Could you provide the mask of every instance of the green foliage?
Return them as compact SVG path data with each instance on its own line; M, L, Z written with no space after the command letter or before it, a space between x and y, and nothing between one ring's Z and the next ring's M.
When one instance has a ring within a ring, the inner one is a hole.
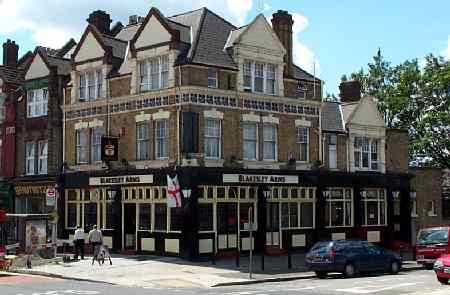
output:
M410 157L412 164L417 164L450 168L450 62L431 54L425 58L423 69L420 67L417 59L407 60L399 65L393 66L383 57L380 48L369 65L366 73L363 69L350 75L351 79L361 81L363 94L376 97L379 109L383 115L388 128L408 129L410 138Z

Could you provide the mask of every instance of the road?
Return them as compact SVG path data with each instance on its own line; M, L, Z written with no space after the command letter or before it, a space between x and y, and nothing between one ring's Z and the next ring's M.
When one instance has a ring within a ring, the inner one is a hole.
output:
M99 294L116 295L131 294L142 295L146 294L153 295L159 294L202 295L210 294L233 295L261 295L284 294L327 295L346 295L361 294L394 295L406 294L411 295L445 295L450 294L450 286L442 286L436 280L433 271L412 271L414 272L402 273L395 276L385 275L344 279L338 275L324 280L312 279L299 280L287 282L258 284L251 285L204 289L182 288L144 288L138 287L132 288L113 285L33 276L17 275L5 277L0 277L0 295L60 295L73 294L94 295Z

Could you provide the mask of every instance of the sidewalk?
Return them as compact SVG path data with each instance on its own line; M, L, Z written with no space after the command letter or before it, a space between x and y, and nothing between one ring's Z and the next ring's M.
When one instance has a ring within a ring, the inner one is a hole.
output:
M214 265L210 262L201 262L195 263L176 258L153 256L114 256L112 266L107 262L100 267L96 262L93 266L90 259L69 263L56 263L34 267L30 269L16 269L15 271L20 273L41 275L69 279L107 283L126 286L136 286L146 288L192 288L237 285L303 279L315 277L314 273L307 270L303 263L304 254L294 254L292 258L292 270L287 269L287 257L265 257L265 270L261 271L261 257L255 257L253 265L255 270L252 281L248 275L248 257L241 257L240 262L240 267L236 268L236 260L220 260ZM405 270L421 269L415 262L405 262Z

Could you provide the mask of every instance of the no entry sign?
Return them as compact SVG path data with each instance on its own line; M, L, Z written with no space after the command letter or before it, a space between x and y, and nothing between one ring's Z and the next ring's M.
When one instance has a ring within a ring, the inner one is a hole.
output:
M55 187L48 187L46 191L46 206L55 206L56 202L56 191Z

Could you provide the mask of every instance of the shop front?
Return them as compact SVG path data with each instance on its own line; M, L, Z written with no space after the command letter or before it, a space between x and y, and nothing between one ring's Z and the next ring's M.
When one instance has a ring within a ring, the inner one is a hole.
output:
M14 213L19 214L44 214L51 213L54 209L56 196L51 198L47 198L47 189L54 189L57 185L55 180L51 178L38 178L40 179L30 178L31 179L14 180L13 184L14 188Z
M395 239L409 242L409 179L407 175L340 173L309 171L274 170L231 170L201 167L186 167L175 170L170 169L120 172L105 174L72 173L66 175L64 208L66 234L71 238L77 225L82 226L87 233L95 223L103 230L105 243L113 249L120 251L180 256L188 259L248 251L252 247L258 252L270 254L281 254L294 250L306 250L319 240L359 238L389 246ZM167 174L177 174L183 195L181 208L168 208ZM254 231L250 240L249 229Z

